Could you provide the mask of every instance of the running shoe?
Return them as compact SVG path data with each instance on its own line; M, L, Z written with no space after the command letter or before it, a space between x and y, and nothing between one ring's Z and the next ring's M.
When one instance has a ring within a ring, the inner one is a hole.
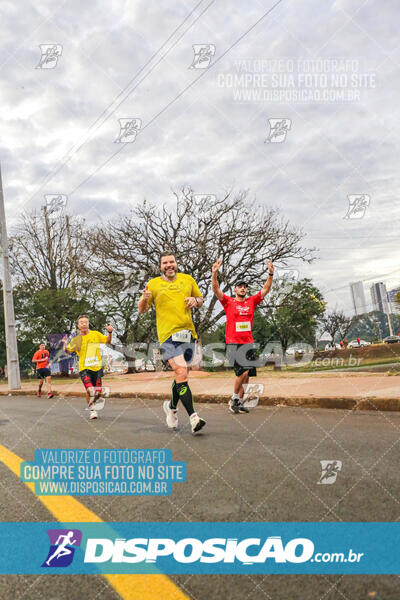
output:
M95 410L101 410L103 409L105 405L105 401L110 395L110 389L109 387L105 387L97 391L94 397L94 401L91 404Z
M229 410L234 414L239 414L239 400L237 399L232 398L229 402Z
M205 426L206 422L206 421L200 418L196 412L194 412L190 417L190 423L192 431L193 434L198 432L199 431Z
M96 411L94 410L92 410L90 411L89 420L96 419L98 418L98 415Z
M163 403L163 409L166 415L166 421L168 428L173 429L177 429L178 425L178 419L177 412L176 408L175 410L170 408L170 402L171 401L167 400Z
M50 399L54 397L53 393L48 393L48 399Z
M246 407L244 405L242 401L239 401L238 405L238 409L239 413L249 413L249 409Z

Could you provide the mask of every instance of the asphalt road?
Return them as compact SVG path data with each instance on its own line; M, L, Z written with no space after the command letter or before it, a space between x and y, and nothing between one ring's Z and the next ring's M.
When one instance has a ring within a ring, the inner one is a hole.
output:
M187 464L187 483L175 484L172 497L76 497L104 521L393 521L400 518L400 475L399 470L400 414L278 407L259 407L247 415L232 416L224 405L199 404L199 412L208 422L203 434L194 437L190 432L186 415L180 407L181 429L176 434L167 430L160 401L151 400L109 400L99 420L89 422L82 398L56 398L51 401L24 396L0 398L0 442L23 459L33 460L35 448L171 448L174 460L185 460ZM363 599L394 600L400 598L400 578L396 576L209 576L172 576L171 579L193 600L297 600L359 600ZM48 600L113 599L119 597L102 576L42 576L0 576L0 595L2 599ZM8 468L0 462L0 521L50 521L55 520L44 506ZM321 459L342 461L342 469L333 485L318 485Z

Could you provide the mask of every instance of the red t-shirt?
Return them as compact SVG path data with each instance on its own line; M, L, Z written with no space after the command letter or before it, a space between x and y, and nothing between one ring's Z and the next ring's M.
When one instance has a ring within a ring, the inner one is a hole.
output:
M36 367L37 369L46 368L49 366L49 353L48 349L43 351L39 350L37 351L36 351L33 357L34 360L40 361L36 363Z
M255 308L262 301L261 294L261 290L258 293L245 299L244 301L237 301L236 299L225 294L220 301L225 311L227 320L226 323L226 343L236 343L245 344L253 342L252 327Z

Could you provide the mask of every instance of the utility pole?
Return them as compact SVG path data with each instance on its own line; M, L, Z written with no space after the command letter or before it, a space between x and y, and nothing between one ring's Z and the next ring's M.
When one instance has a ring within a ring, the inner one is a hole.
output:
M393 330L390 313L390 309L388 307L386 315L388 320L389 330L390 337L394 335Z
M16 332L14 309L13 297L9 264L8 241L5 214L3 190L1 172L0 166L0 215L1 237L2 271L2 275L4 310L4 317L6 337L7 366L8 384L9 390L17 390L21 389L20 373Z

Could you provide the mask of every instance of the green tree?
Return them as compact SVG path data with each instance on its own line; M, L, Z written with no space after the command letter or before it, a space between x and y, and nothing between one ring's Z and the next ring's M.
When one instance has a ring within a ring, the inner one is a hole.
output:
M91 327L95 329L104 327L106 316L104 312L96 306L94 302L87 298L77 298L70 288L54 290L47 288L32 293L20 284L15 291L15 311L18 319L17 326L19 335L29 332L35 343L49 334L59 332L70 332L75 329L76 319L79 314L86 314L90 316Z
M354 320L347 336L349 340L359 337L367 341L377 341L382 339L390 334L387 315L385 313L378 311L370 311L372 312L356 317ZM391 318L394 334L397 335L400 331L400 315L393 315L392 313Z
M255 328L253 329L256 341L262 346L272 340L281 342L283 353L287 350L288 346L297 342L305 342L314 346L315 335L319 321L324 313L326 304L321 293L310 279L304 278L292 284L288 292L288 286L284 286L284 291L273 289L266 298L267 306L260 308L260 312L255 318Z

